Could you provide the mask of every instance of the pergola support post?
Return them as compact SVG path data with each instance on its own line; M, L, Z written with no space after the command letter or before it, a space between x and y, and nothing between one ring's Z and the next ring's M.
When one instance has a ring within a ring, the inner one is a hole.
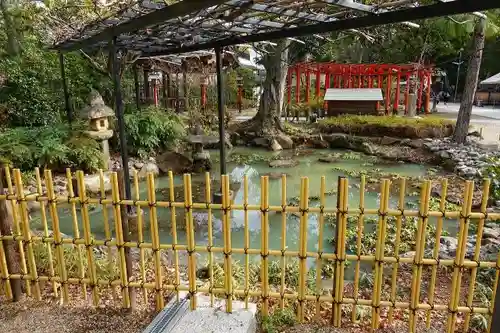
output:
M144 97L146 104L151 104L151 94L149 80L149 72L150 72L149 68L144 68L143 73L144 87L143 85L144 93Z
M133 68L134 83L135 93L135 97L136 107L139 111L140 107L140 89L138 77L138 70L137 65L138 64L134 63Z
M175 109L176 107L176 112L177 114L180 113L180 84L179 77L179 73L177 70L176 75L176 104Z
M220 46L215 48L216 62L217 88L218 108L219 127L220 163L220 172L221 176L226 174L226 159L225 138L225 134L224 107L225 109L224 101L223 86L222 59L221 50Z
M168 74L164 71L162 71L162 97L164 108L167 109L168 107L168 92L167 94L168 88Z
M68 89L65 71L64 58L63 52L59 52L59 58L61 74L61 78L63 87L64 96L66 113L67 115L67 120L71 129L72 119L73 121L72 109L70 101L70 97Z
M125 197L128 201L131 197L130 177L128 165L128 157L127 144L125 134L124 114L120 79L118 57L116 47L116 38L113 38L111 45L112 69L115 100L115 112L117 119L119 134L120 149L125 187ZM145 75L145 82L148 78Z

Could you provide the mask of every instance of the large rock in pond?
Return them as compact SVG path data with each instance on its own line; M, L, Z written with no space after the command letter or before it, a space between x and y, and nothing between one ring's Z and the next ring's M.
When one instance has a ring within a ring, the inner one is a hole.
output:
M101 190L100 185L100 175L98 174L91 174L93 175L88 175L84 177L85 187L86 185L86 190L91 193L96 194L100 193ZM106 192L111 190L112 186L111 187L110 173L106 171L103 175L104 189Z
M279 144L277 140L273 139L270 145L271 152L272 151L279 151L283 149L281 145Z
M253 144L253 145L261 147L266 147L266 149L269 145L269 140L267 138L257 137L259 138L254 138L252 142Z
M167 173L171 170L175 174L181 174L187 172L189 172L192 166L192 161L187 157L179 153L173 152L165 152L156 158L157 162L157 166L162 173Z
M276 135L275 139L283 149L293 149L294 143L292 139L288 136L284 134L281 134L277 136Z
M273 168L284 168L297 166L299 163L298 161L290 159L285 159L287 160L274 160L269 163L269 166Z
M138 173L139 180L140 179L146 178L149 173L151 173L156 176L157 175L160 173L159 167L154 163L153 162L149 162L145 164L144 164Z

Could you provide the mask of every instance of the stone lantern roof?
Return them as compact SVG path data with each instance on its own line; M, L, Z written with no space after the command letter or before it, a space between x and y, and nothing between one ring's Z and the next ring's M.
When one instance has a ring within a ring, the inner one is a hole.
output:
M83 118L86 118L90 120L95 119L114 116L114 111L110 107L106 106L101 95L96 90L92 90L90 94L89 101L89 105L83 109L81 113Z

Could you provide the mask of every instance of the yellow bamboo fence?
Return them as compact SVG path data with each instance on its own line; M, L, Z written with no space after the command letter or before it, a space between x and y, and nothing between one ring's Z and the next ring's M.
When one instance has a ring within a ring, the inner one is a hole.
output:
M101 292L107 288L120 291L114 296L127 308L132 305L134 291L141 292L145 301L153 292L157 310L164 308L165 294L187 292L192 310L197 308L197 294L209 294L213 303L214 296L225 299L227 311L231 312L233 299L242 299L247 306L250 299L260 301L263 316L269 315L270 300L277 300L281 308L295 302L298 321L304 321L306 304L312 304L318 315L324 303L330 304L333 325L339 327L346 323L343 308L352 308L352 321L356 321L358 305L371 308L372 328L378 328L383 316L393 323L396 311L406 311L409 315L409 331L416 332L419 318L432 327L432 313L445 313L447 333L457 330L457 317L466 317L458 330L465 332L469 329L471 314L481 314L488 318L490 331L499 273L500 256L496 262L479 261L479 256L484 225L488 221L500 220L500 213L487 213L486 206L489 194L489 180L484 180L481 207L472 213L473 181L465 181L461 211L446 211L447 180L441 182L441 203L438 211L429 211L432 181L424 181L421 186L420 205L417 210L405 209L406 179L380 181L380 206L365 207L366 180L361 177L358 208L348 208L349 192L348 179L341 177L338 181L337 206L326 207L326 178L321 176L319 206L310 205L308 177L301 178L299 205L287 205L287 179L284 174L281 179L281 206L269 205L270 194L268 177L261 177L259 206L249 204L247 176L243 178L243 204L235 204L230 196L229 176L221 176L222 204L212 203L210 174L205 177L205 202L193 202L191 175L183 175L184 202L175 202L174 176L169 172L168 201L157 201L154 175L146 175L147 198L140 198L140 184L136 173L132 182L133 197L127 201L120 196L117 173L111 173L111 193L105 193L103 172L101 172L101 197L93 198L87 196L83 172L67 172L68 196L55 196L52 171L46 169L42 175L36 170L36 193L26 193L20 171L6 168L3 175L7 194L0 193L0 202L11 207L12 233L0 235L0 270L4 299L12 299L14 281L24 281L26 293L40 300L47 287L66 304L75 296L70 287L77 286L84 298L90 295L95 307L101 302ZM459 220L458 245L455 259L438 259L444 218ZM494 269L496 277L489 305L474 302L476 276L479 269ZM413 257L400 257L401 235L406 217L418 218ZM106 248L106 252L115 259L108 264L118 271L118 279L108 280L98 278L95 247ZM378 216L374 255L365 255L361 252L365 217ZM436 304L435 299L438 269L445 267L451 272L451 284L447 304ZM244 248L233 248L231 242L231 211L244 211ZM193 210L208 212L208 246L196 245ZM372 265L374 277L371 299L359 298L360 266L364 264ZM289 250L286 243L287 214L299 215L300 221L298 250ZM280 250L271 250L269 244L269 214L282 215ZM137 241L130 241L124 232L122 221L126 207L135 207L137 214ZM398 301L398 272L404 264L412 270L408 302ZM160 208L170 210L172 243L161 243L157 212ZM327 252L323 243L326 214L336 214L335 251ZM93 237L89 210L96 205L102 206L105 240ZM259 212L261 227L261 248L250 248L249 215L253 211ZM31 230L27 207L29 201L39 203L43 235L35 235ZM208 287L199 287L196 274L198 252L207 254L209 274ZM233 255L244 256L244 289L233 287L232 273ZM299 281L293 290L285 287L286 261L292 258L298 259ZM347 217L357 217L356 253L348 253L346 247ZM308 251L308 227L310 214L317 214L319 239L316 251ZM39 276L34 249L37 245L46 246L49 264L48 274ZM70 208L74 233L70 238L61 236L60 207ZM214 246L212 214L216 210L222 214L223 247ZM332 261L335 266L332 289L323 288L321 272L324 260ZM249 282L250 256L260 256L260 284L252 287ZM270 286L269 277L270 257L279 258L281 280L278 286ZM138 247L138 275L133 280L127 267L127 250ZM466 258L468 230L471 223L477 224L476 243L472 260ZM213 277L216 255L223 256L224 287L216 287ZM430 218L436 220L435 244L431 254L425 252L427 234L426 229ZM176 209L185 211L186 244L178 243ZM393 256L385 255L388 222L391 217L396 229ZM346 297L345 261L351 262L354 270L352 297ZM78 259L75 276L69 276L65 248L74 248ZM173 279L166 281L161 252L171 250ZM9 272L7 246L17 245L18 272ZM315 291L307 287L308 259L316 262ZM187 252L187 284L181 284L179 251ZM398 209L389 209L390 187L399 189ZM151 252L154 274L148 281L145 265L147 251ZM423 273L429 276L427 297L422 299ZM151 242L144 242L146 227L151 231ZM468 284L465 296L461 298L464 276ZM385 278L391 282L384 295ZM148 221L142 216L141 211L149 211ZM77 189L73 188L72 180L75 176ZM79 232L79 220L82 226L83 238ZM387 272L384 268L392 268L388 277Z

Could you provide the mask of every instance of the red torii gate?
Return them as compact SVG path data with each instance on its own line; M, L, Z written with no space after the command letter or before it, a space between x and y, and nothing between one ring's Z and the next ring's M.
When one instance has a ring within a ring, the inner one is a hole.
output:
M406 81L404 100L405 114L408 112L408 96L410 92L410 78L415 78L419 83L417 93L417 110L420 110L424 101L423 95L426 95L426 102L424 106L426 114L430 112L430 95L431 89L432 67L415 64L343 64L332 62L321 63L311 62L302 62L289 67L287 78L287 96L288 104L292 103L292 81L295 77L295 103L299 104L300 102L311 103L311 75L315 75L315 98L324 96L324 92L329 88L381 88L384 95L385 113L390 115L390 105L395 112L398 110L401 85L402 80ZM301 100L301 78L305 76L305 99ZM391 101L392 82L394 77L396 77L396 83L394 101ZM322 84L323 80L325 84L322 91Z

